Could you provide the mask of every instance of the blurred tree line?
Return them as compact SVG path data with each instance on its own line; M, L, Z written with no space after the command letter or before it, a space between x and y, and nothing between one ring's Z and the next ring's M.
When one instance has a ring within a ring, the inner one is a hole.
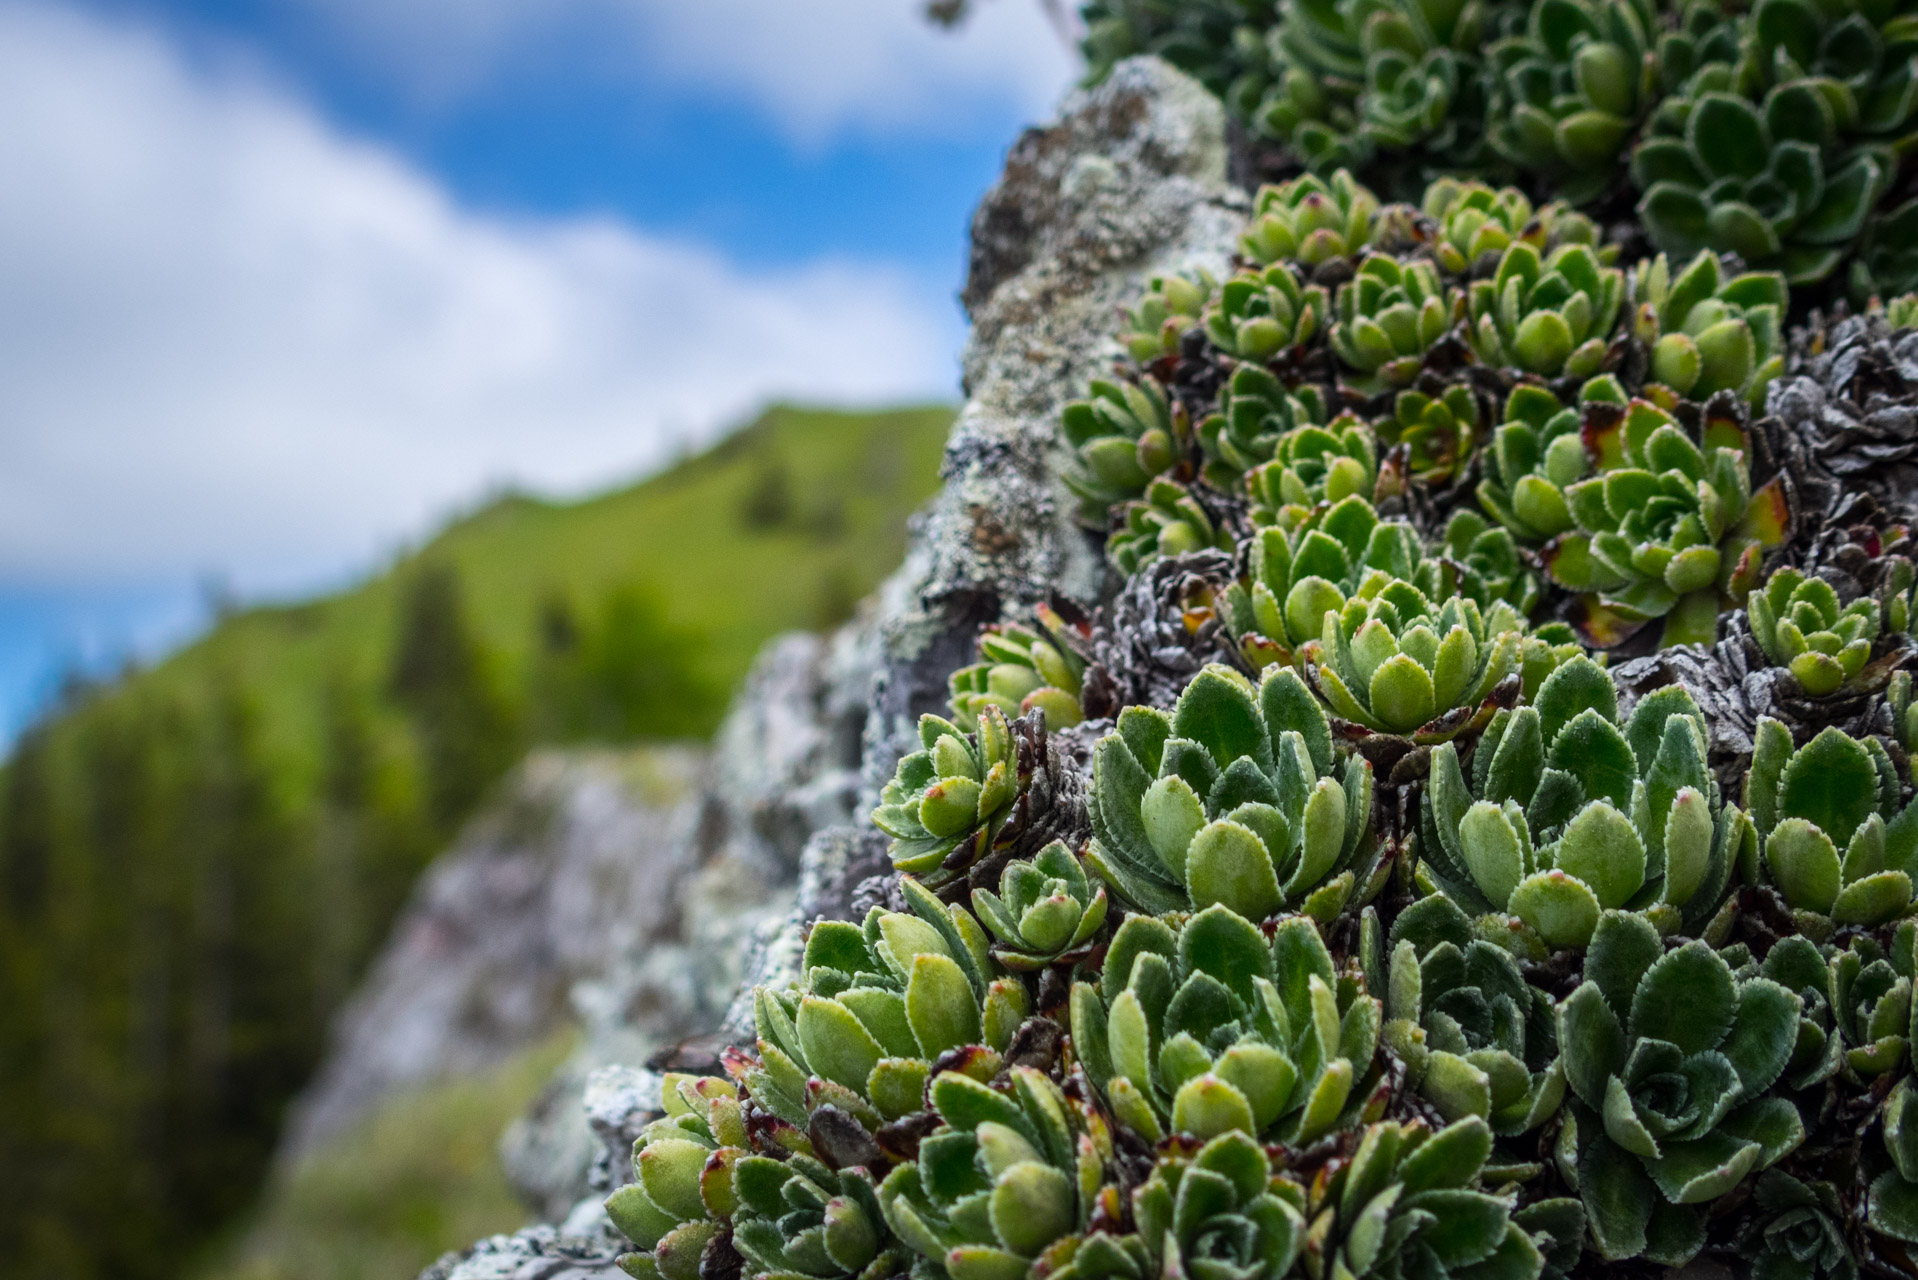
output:
M59 706L20 739L0 784L0 1273L21 1280L143 1279L180 1275L212 1229L231 1220L257 1192L286 1106L319 1057L328 1019L347 995L424 864L443 848L531 741L677 736L709 730L725 696L693 663L700 638L670 626L656 592L628 583L586 603L556 593L541 608L530 671L515 682L474 630L458 573L447 563L420 563L403 582L383 672L332 671L324 682L316 762L281 759L262 735L256 694L241 678L219 673L196 689L139 680L70 687ZM294 785L296 770L317 766L317 785Z

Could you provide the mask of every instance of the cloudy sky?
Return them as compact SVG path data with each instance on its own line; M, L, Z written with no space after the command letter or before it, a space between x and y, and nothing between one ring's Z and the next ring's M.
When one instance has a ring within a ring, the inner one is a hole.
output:
M904 0L0 0L0 400L0 732L16 727L62 666L163 647L201 622L203 583L218 582L244 599L285 597L342 583L483 493L507 484L565 496L630 479L778 397L858 405L953 395L962 324L955 302L968 215L1020 123L1045 115L1075 68L1032 0L990 0L962 34L931 31Z

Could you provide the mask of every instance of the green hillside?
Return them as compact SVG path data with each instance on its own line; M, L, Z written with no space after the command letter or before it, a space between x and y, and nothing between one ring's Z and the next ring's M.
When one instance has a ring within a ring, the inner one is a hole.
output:
M489 502L353 590L302 603L245 609L222 619L198 642L151 668L75 692L20 740L0 782L0 1204L0 1253L9 1275L66 1279L172 1277L255 1194L283 1108L317 1059L327 1018L347 994L415 877L530 742L640 739L707 734L761 643L779 630L835 624L901 559L907 515L933 492L950 410L930 406L868 415L777 408L715 448L636 486L574 504L510 496Z
M901 559L905 514L932 493L951 411L932 407L869 415L777 408L712 449L636 486L580 503L555 503L522 496L506 496L457 521L389 570L348 592L301 604L250 609L226 619L206 638L141 677L155 687L191 689L234 677L258 694L269 746L313 762L325 685L344 667L359 680L378 682L393 649L400 593L419 564L451 564L462 583L469 622L511 685L533 681L541 654L541 616L559 601L585 620L614 593L637 591L662 608L664 625L691 643L695 672L715 689L729 690L765 640L782 629L832 626ZM721 697L694 731L713 727Z

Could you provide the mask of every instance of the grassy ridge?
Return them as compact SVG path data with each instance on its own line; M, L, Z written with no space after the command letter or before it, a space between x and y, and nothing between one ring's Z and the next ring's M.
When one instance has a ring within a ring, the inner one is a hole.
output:
M907 515L933 491L950 410L924 407L869 415L778 408L720 445L636 486L577 504L508 497L490 502L356 588L309 602L239 610L166 662L78 692L22 737L0 781L0 1205L0 1270L31 1280L170 1278L256 1195L283 1109L321 1052L325 1023L356 979L417 874L531 741L689 736L709 732L760 644L779 630L835 623L901 559Z
M951 411L941 406L861 414L779 407L711 449L635 486L574 504L506 496L453 523L423 547L358 587L316 601L236 612L199 642L137 678L153 688L195 693L216 680L236 679L258 695L268 749L284 752L309 786L316 771L322 689L340 673L371 686L381 680L393 650L399 597L409 569L423 560L454 566L464 587L469 620L509 685L527 686L536 660L541 609L557 597L587 609L611 590L639 585L658 594L668 625L699 642L697 669L713 686L727 690L743 675L761 644L782 629L831 625L898 563L904 548L904 516L933 491Z

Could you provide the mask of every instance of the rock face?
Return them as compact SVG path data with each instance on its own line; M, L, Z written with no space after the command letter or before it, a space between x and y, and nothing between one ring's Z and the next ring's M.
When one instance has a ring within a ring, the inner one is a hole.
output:
M295 1157L354 1123L393 1092L497 1066L563 1024L572 982L605 969L622 942L668 928L662 899L644 886L682 879L697 845L699 784L707 763L701 750L661 748L626 754L535 753L509 778L498 800L424 876L370 977L337 1023L334 1048L289 1128L288 1153Z
M716 749L709 795L746 843L797 861L791 893L751 940L738 988L791 979L812 920L857 916L874 893L869 878L889 869L883 837L857 822L914 740L918 715L945 708L947 673L969 660L980 625L1021 616L1054 591L1090 608L1107 586L1098 541L1079 528L1059 476L1058 411L1112 358L1116 312L1140 294L1146 276L1196 261L1222 273L1249 205L1228 179L1225 122L1218 100L1156 58L1122 63L1101 87L1069 96L1056 122L1023 135L975 218L970 273L962 296L975 326L963 361L967 401L946 447L944 490L915 522L907 560L856 621L820 648L811 700L770 698L774 682L758 678L743 694ZM600 1197L627 1176L631 1143L657 1103L658 1076L638 1065L667 1038L637 994L668 989L682 970L728 939L674 937L624 952L622 962L574 992L588 1029L586 1048L506 1142L509 1172L562 1224L496 1238L438 1262L425 1280L604 1276L620 1244L597 1208ZM681 933L697 933L729 897L730 873L698 852L677 899ZM719 1033L668 1051L669 1065L696 1067L721 1043L751 1037L750 1004L742 1000L696 1029ZM788 771L749 763L754 737L778 732L815 744L806 766ZM590 1163L585 1187L558 1176ZM761 661L762 677L782 663L778 649ZM565 1212L568 1191L585 1197Z

